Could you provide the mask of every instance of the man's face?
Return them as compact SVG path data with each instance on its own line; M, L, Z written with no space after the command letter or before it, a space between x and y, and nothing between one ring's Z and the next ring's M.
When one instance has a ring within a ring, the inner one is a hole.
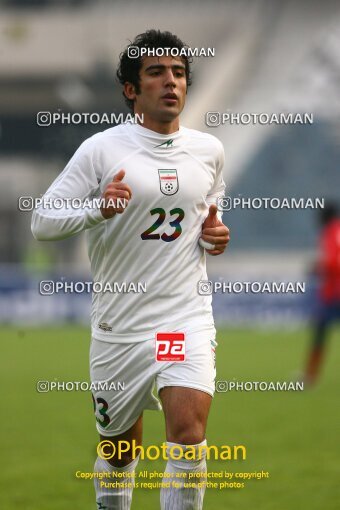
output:
M179 58L167 56L161 57L144 57L140 74L140 93L135 95L134 111L139 114L142 113L155 121L168 123L172 121L178 117L184 107L187 87L184 61Z

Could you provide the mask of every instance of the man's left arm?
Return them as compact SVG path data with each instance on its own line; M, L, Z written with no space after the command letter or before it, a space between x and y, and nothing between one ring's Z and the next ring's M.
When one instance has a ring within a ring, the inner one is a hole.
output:
M211 255L218 255L224 252L230 239L230 233L228 227L222 223L222 212L218 210L218 199L224 197L225 187L225 183L223 179L224 151L222 144L218 141L218 152L216 164L216 176L214 184L208 195L206 200L209 207L209 213L202 226L202 235L200 239L201 246L205 247L207 252Z

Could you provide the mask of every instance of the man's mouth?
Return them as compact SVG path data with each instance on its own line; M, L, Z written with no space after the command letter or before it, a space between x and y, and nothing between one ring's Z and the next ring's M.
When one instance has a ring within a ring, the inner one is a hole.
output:
M176 94L174 93L168 93L163 96L162 95L162 100L163 99L170 104L175 104L177 102L178 98Z

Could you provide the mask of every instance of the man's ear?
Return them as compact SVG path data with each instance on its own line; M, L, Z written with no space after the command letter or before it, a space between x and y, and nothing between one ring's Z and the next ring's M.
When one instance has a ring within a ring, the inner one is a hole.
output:
M123 90L124 90L124 95L130 100L134 101L136 97L136 95L135 86L132 84L128 82L125 82Z

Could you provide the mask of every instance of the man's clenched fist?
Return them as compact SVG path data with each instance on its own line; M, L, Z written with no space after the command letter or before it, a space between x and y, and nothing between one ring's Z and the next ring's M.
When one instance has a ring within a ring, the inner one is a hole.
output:
M125 172L122 168L118 173L114 175L112 182L108 184L103 194L103 197L105 201L105 206L101 207L101 212L104 218L107 219L112 218L116 214L122 214L132 196L132 192L130 188L126 183L122 182L125 176ZM118 197L119 199L118 204L117 201Z
M217 214L217 205L210 205L209 209L209 213L202 226L202 234L201 239L206 242L212 245L213 249L205 250L211 255L218 255L223 253L230 239L230 233L228 228L218 219Z

